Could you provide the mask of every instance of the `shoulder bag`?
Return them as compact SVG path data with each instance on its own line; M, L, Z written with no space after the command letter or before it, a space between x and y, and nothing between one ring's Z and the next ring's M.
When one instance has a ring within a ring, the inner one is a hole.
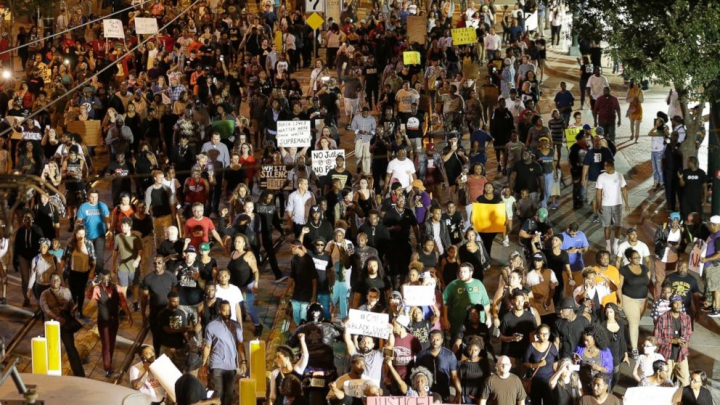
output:
M532 386L532 380L539 370L540 368L539 366L532 374L529 378L527 377L526 377L522 379L522 383L527 395L530 395ZM540 361L541 362L545 360L549 353L549 352L552 348L552 344L550 341L548 348L546 352Z

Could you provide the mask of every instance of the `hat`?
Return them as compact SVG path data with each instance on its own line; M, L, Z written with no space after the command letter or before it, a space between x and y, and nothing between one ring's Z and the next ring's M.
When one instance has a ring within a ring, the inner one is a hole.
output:
M681 295L675 294L670 299L671 302L682 301L683 299Z
M679 213L677 212L672 212L669 217L669 218L671 221L677 219L679 222L681 219L681 217Z
M534 254L533 253L532 259L533 257L533 261L544 261L545 259L543 254L539 252L538 252Z
M595 128L595 134L598 136L604 135L604 131L603 127L599 126Z
M390 295L389 299L395 298L402 299L402 294L398 291L393 291Z
M426 189L422 181L423 180L417 179L412 182L412 187L415 187L421 190L421 191L425 191Z
M580 131L576 136L576 141L581 140L579 139L584 139L585 137L585 133L584 131Z
M335 228L334 232L333 232L334 234L339 232L343 234L344 235L346 234L346 230L342 228Z
M362 108L362 111L368 111L370 110L369 107L366 106Z
M584 124L586 125L583 125L582 129L585 130L590 130L592 129L590 125L588 124Z
M548 212L546 208L540 208L539 210L538 208L537 214L540 222L544 222L546 221L548 216Z
M407 315L403 314L399 314L395 319L396 322L406 328L408 327L410 322L410 318Z
M197 253L197 252L196 248L192 245L188 245L184 252L187 253Z
M712 224L720 225L720 215L713 215L715 216L711 216L709 221L710 221L711 225Z
M669 118L667 114L661 111L658 111L656 117L662 119L664 123L667 123L669 120Z
M312 205L310 209L310 214L317 213L321 211L319 205Z
M211 244L204 242L200 244L199 249L201 251L209 251L210 249L210 245Z
M428 152L432 152L436 151L436 147L434 143L428 143L426 146L426 151Z
M562 299L560 304L559 307L560 310L565 309L575 309L575 303L572 297L566 297Z
M626 235L630 235L629 234L637 232L637 229L633 227L631 227L627 229L626 234Z
M509 58L505 58L504 60L504 64L506 65L510 65L512 62L513 61Z
M562 234L560 233L556 233L558 234L553 234L553 238L556 238L560 240L562 244L563 241L564 243L564 238Z
M321 236L317 236L313 241L313 243L317 243L320 242L325 243L327 242L325 238Z

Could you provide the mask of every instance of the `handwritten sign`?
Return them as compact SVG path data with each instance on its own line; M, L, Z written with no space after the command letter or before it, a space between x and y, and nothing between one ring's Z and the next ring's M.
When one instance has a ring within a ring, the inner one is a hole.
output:
M383 339L387 339L389 331L388 325L389 323L389 318L388 314L376 313L351 309L349 311L349 318L346 327L350 334L370 336Z
M158 29L157 20L154 18L144 18L136 17L134 21L135 23L135 32L140 35L150 35L158 33Z
M104 19L103 22L103 33L106 38L115 38L124 39L125 35L122 23L122 21L117 19Z
M425 44L425 39L427 32L427 16L408 16L407 21L407 31L408 43L413 44L415 41L419 44Z
M474 27L469 27L465 28L452 29L452 35L453 45L457 45L472 44L477 42L477 37L476 32Z
M305 11L309 13L312 12L324 12L325 10L325 4L324 0L306 0L305 3L306 4Z
M277 121L277 138L278 146L283 147L303 147L310 146L312 138L310 130L310 121Z
M340 19L341 11L341 0L327 0L327 5L326 16L328 19L332 18L334 22L339 24L341 23Z
M364 391L367 386L371 384L371 381L363 378L359 379L354 379L346 380L343 384L343 391L347 396L355 398L361 398L365 397Z
M584 130L581 128L576 128L571 128L565 129L564 133L565 135L568 151L572 145L576 143L576 138L579 133ZM591 136L595 136L595 129L594 127L591 131ZM586 138L587 140L587 136L586 134Z
M435 290L433 286L429 285L404 285L402 295L403 293L404 304L408 306L430 306L435 305Z
M367 397L367 405L432 405L431 397L404 397L377 396L375 397Z
M316 150L312 151L312 169L318 177L325 176L332 169L336 167L336 158L339 156L345 157L345 150L341 149L337 149L335 150Z
M683 389L674 387L633 387L627 389L626 393L623 399L623 404L627 404L630 405L644 403L659 405L670 405L679 402L679 395Z
M421 64L421 57L419 52L415 51L406 51L404 52L403 53L403 63L406 65L413 65L413 64L417 65Z
M264 189L275 190L280 190L287 179L287 169L285 165L262 165L260 175L260 187Z
M495 204L488 204L472 203L472 216L471 222L476 232L483 233L495 233L504 232L507 219L505 204L502 202Z

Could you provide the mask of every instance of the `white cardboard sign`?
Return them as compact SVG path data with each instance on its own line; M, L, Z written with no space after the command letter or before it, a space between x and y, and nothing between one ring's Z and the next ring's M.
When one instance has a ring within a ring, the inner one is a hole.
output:
M150 35L158 33L158 26L156 18L142 18L136 17L134 21L135 23L135 30L137 34L142 35Z
M279 147L307 147L311 145L312 137L310 129L310 121L277 121L277 143Z
M387 339L389 332L389 315L381 313L373 313L373 312L350 309L349 312L349 317L346 326L347 331L351 334L358 335L371 336L376 338Z
M332 169L336 167L336 158L339 156L345 157L345 150L341 149L336 149L332 150L314 150L311 155L312 159L312 169L317 177L325 176Z
M402 292L405 306L430 306L435 305L435 290L433 286L429 285L405 285Z
M105 38L112 38L125 39L125 33L123 28L122 21L118 19L104 19L103 22L103 31Z

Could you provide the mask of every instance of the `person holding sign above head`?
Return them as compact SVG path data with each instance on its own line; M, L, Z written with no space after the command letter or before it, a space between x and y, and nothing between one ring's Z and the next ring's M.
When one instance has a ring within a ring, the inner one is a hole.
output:
M372 387L377 385L373 384L366 376L366 357L360 354L351 355L349 364L350 368L348 372L329 384L330 391L327 396L327 400L329 404L334 405L346 404L353 405L362 405L365 394Z
M383 356L382 351L375 349L376 345L375 340L372 336L362 335L353 337L347 330L348 320L343 323L346 327L343 336L347 350L347 352L351 359L351 371L353 366L352 362L358 357L362 358L363 364L361 374L363 378L376 382L379 386L381 379L383 367ZM395 338L392 324L387 324L388 334L386 347L395 347Z

